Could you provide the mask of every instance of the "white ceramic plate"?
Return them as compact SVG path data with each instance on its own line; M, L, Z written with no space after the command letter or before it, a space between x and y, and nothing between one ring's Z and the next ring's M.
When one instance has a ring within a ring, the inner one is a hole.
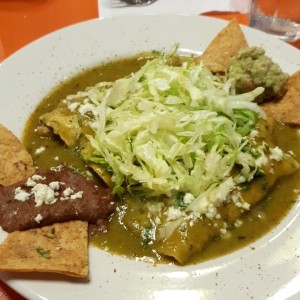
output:
M153 265L126 259L96 249L90 248L90 275L88 281L67 279L57 275L0 273L0 278L29 299L45 299L58 300L67 298L72 300L87 299L161 300L166 299L283 299L290 297L300 298L300 230L299 205L297 204L287 217L271 232L255 243L229 255L198 265L182 267L167 265ZM0 65L0 101L1 105L0 116L1 123L20 136L26 120L40 99L62 80L86 68L110 59L127 56L145 50L160 49L170 49L176 43L180 43L181 48L197 51L202 51L219 30L227 24L223 21L199 16L146 15L142 16L126 16L109 19L88 21L53 33L25 47ZM244 27L243 28L250 45L263 46L272 57L290 74L300 69L300 51L260 32ZM6 235L0 232L0 239Z

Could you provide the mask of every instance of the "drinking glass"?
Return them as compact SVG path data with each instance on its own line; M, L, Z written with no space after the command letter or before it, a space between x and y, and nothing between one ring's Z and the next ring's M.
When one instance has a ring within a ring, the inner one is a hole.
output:
M154 2L158 0L120 0L130 5L135 5L139 6L152 4Z
M251 5L249 21L249 25L254 28L258 29L273 35L283 40L288 42L292 42L300 38L300 0L252 0Z

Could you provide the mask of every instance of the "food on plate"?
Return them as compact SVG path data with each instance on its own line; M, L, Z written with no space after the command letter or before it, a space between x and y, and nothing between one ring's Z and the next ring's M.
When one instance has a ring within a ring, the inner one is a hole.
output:
M58 223L40 228L32 229L24 231L16 231L9 234L4 242L0 246L0 271L27 272L46 272L59 273L70 276L77 277L86 277L88 274L88 226L87 222L81 221L70 221L72 222Z
M262 104L262 108L268 116L272 117L284 123L293 125L300 126L300 115L298 109L300 102L300 70L289 77L286 84L286 89L287 91L284 96L279 99L274 99L274 101L269 101Z
M9 185L17 181L22 180L28 177L34 173L34 169L33 162L31 157L25 149L25 148L22 144L10 131L0 124L0 167L1 171L0 178L0 185Z
M195 58L196 62L204 62L209 70L216 73L221 72L227 72L229 65L230 59L237 54L239 50L243 49L248 47L248 43L236 19L232 19L225 28L222 29L210 43L206 49L203 54Z
M255 53L270 66L270 62L259 48L250 48L238 24L233 20L216 37L200 57L183 57L176 54L177 47L168 54L157 52L140 54L130 58L111 62L82 74L56 89L40 103L26 124L23 141L38 167L44 169L55 168L63 163L91 181L96 180L99 191L107 190L105 220L116 209L110 219L108 229L102 221L98 224L104 231L90 226L90 243L129 257L151 261L170 261L182 264L199 261L229 252L259 237L279 222L296 200L300 186L299 173L300 142L296 130L267 116L258 102L269 86L261 81L245 91L239 88L241 77L247 75L249 65L244 63L244 59L252 58ZM19 206L30 206L30 226L12 228L12 230L49 224L36 202L35 190L26 183L33 181L38 184L31 174L29 178L5 189ZM65 188L61 184L57 202L47 206L55 208L60 201L59 211L68 200L61 200ZM18 191L28 193L28 202L18 200ZM63 183L65 179L50 179L42 184L50 187L50 183L57 181ZM208 250L212 254L205 254L212 244L222 250ZM282 85L275 81L276 86L280 86L276 93L283 94ZM73 195L77 195L82 190L79 186L73 189ZM6 211L14 212L16 208L9 203ZM281 196L292 188L293 192L286 197ZM289 96L289 80L285 87ZM284 73L280 79L280 83L286 79ZM251 68L257 70L256 65L251 62ZM116 196L113 200L110 190Z
M220 31L218 35L212 40L203 54L194 59L198 63L203 62L210 71L214 73L221 73L228 72L228 77L235 80L236 93L241 93L248 92L257 87L265 87L264 91L259 97L255 97L257 102L261 102L266 99L279 98L285 93L285 85L288 75L282 71L278 64L274 63L271 58L265 55L265 50L260 47L249 47L245 37L237 21L233 18L224 29Z
M260 47L248 47L240 50L230 61L228 72L229 78L235 79L235 86L237 94L248 92L255 89L257 87L264 87L264 92L256 98L255 102L261 102L267 99L274 99L282 97L286 91L285 84L288 78L288 74L282 71L278 64L274 63L271 58L265 55L265 50Z
M72 118L72 124L80 124L78 133L70 143L77 146L78 155L96 171L95 165L102 171L95 173L109 178L113 185L113 190L120 198L118 206L118 219L140 242L141 247L155 249L157 254L174 258L177 262L184 264L196 253L201 251L215 236L226 236L228 229L234 225L241 216L266 196L278 179L296 172L299 165L293 154L284 151L273 142L274 121L267 119L255 100L265 90L261 87L240 95L233 94L233 81L224 75L218 77L212 73L202 64L196 64L193 59L182 59L182 64L170 65L170 56L162 54L151 59L136 72L112 82L103 81L85 90L66 97L52 110L38 117L42 122L50 127L66 142L64 132L68 130L65 119Z
M87 253L88 239L88 221L92 231L97 232L107 229L108 216L114 211L113 196L110 189L106 189L98 186L95 181L85 179L82 175L78 174L64 166L59 166L50 170L41 169L33 166L31 157L17 138L1 124L0 157L7 157L5 166L11 179L4 181L9 184L0 187L0 225L5 231L10 232L0 247L0 271L30 272L49 272L60 273L71 276L84 277L88 276L88 257Z
M43 116L43 120L47 126L51 127L53 130L55 134L59 134L62 139L66 144L66 145L71 147L75 145L76 141L79 137L81 133L81 128L79 124L78 119L75 115L68 115L62 110L56 110L58 111L48 113ZM63 130L61 129L64 128Z
M299 168L299 164L294 158L282 153L286 157L279 160L275 153L280 149L276 146L272 151L271 147L269 153L268 150L265 157L262 156L258 157L258 161L267 160L260 165L259 171L248 181L241 182L237 183L237 194L233 192L226 194L225 190L228 186L217 189L217 193L211 196L216 198L221 194L225 192L224 197L227 198L222 204L217 207L218 216L215 217L197 218L189 216L186 220L192 220L183 225L187 228L180 227L176 230L172 231L170 235L158 247L158 253L173 257L179 262L183 264L195 254L201 251L213 237L220 235L226 236L228 227L236 226L234 223L248 210L252 208L261 200L265 197L272 188L278 179L294 173ZM258 136L263 139L263 145L273 146L272 139L267 138L267 135L271 135L273 125L265 124L264 133L260 132ZM199 205L205 205L204 198L206 196L208 201L211 202L210 195L208 194L199 200ZM235 196L239 194L239 202L235 202ZM210 215L211 204L209 203L208 209ZM232 172L237 171L234 168ZM230 196L231 200L228 199Z
M52 224L58 222L64 222L72 220L80 220L95 224L102 220L107 220L114 209L114 197L109 189L105 189L96 185L96 181L88 180L65 167L60 166L51 170L37 169L33 175L24 180L5 187L0 187L0 224L5 231L10 232L18 230L24 230Z

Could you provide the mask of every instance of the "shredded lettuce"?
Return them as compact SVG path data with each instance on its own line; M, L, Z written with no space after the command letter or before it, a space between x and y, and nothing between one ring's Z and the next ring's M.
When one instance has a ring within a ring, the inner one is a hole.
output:
M111 174L115 192L121 193L125 190L143 189L147 197L160 196L173 197L176 201L176 195L191 194L194 199L185 209L203 213L207 212L226 200L235 191L238 184L251 180L257 170L256 157L247 148L247 137L255 128L257 120L264 117L264 113L253 100L265 90L259 87L251 92L239 95L235 95L231 86L233 82L225 77L214 76L203 64L197 64L191 59L186 61L180 66L168 65L166 56L162 55L145 64L139 71L112 83L104 82L89 89L80 96L85 97L95 106L93 126L94 134L88 137L95 151L89 159L106 167ZM240 165L241 174L233 177L233 168Z

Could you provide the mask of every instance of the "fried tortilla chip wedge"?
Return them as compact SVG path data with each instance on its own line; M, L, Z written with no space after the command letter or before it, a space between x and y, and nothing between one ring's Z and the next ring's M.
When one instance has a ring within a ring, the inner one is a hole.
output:
M287 91L283 97L279 100L269 101L262 104L261 107L265 112L269 116L284 123L292 125L300 126L300 114L298 110L300 106L300 71L297 72L290 76L286 83L286 87Z
M202 55L195 58L195 61L199 63L203 61L208 69L214 73L223 72L227 71L229 64L230 59L237 54L240 49L248 47L248 44L244 35L236 19L232 19L225 28L220 31L217 35L210 43L207 48Z
M77 221L69 221L71 222L59 223L37 229L33 229L25 231L16 231L9 234L5 240L0 246L0 271L23 272L49 272L62 274L75 277L87 277L88 273L88 226L87 222Z
M33 174L35 170L32 159L29 153L25 149L19 140L10 131L0 124L0 171L1 169L0 178L0 185L6 186L27 178Z
M87 277L88 273L88 223L81 221L69 221L71 222L59 223L39 228L23 231L16 231L9 234L5 240L0 246L0 271L25 272L49 272L62 274L75 277ZM6 186L25 179L31 176L35 171L31 157L19 140L7 129L0 124L0 166L1 170L0 181L0 185Z

